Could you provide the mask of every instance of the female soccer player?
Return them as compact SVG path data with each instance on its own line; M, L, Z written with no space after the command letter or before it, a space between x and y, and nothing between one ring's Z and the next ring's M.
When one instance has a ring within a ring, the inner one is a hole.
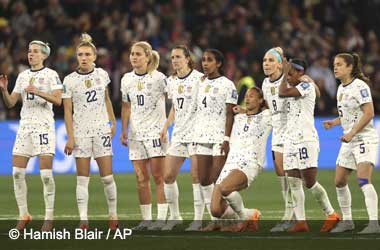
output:
M331 232L340 232L349 231L354 229L354 224L352 220L351 205L351 194L347 183L352 170L357 170L357 177L359 185L363 192L365 198L365 202L370 221L368 226L358 233L366 234L369 233L380 233L380 228L378 222L378 196L371 182L371 178L378 150L378 137L373 124L374 111L370 88L367 84L369 80L363 73L359 56L356 54L342 53L337 55L334 60L334 72L335 76L341 83L338 88L337 95L337 104L339 117L333 120L324 121L323 126L328 129L340 124L344 130L344 134L341 138L342 143L336 163L336 171L335 182L338 200L343 215L343 219Z
M265 103L262 91L256 87L248 89L245 96L246 108L246 114L237 114L234 119L234 122L231 134L230 149L227 160L217 181L213 193L211 207L212 215L219 218L229 217L233 211L239 216L239 220L245 221L230 229L233 231L246 231L244 230L256 231L258 227L257 221L261 213L256 209L246 209L239 191L245 189L254 181L261 170L264 164L267 139L272 128L271 115L269 110L265 109Z
M92 38L87 34L82 34L80 42L76 49L76 53L79 66L77 70L64 78L64 92L63 97L65 122L68 138L65 149L65 153L69 155L73 153L76 161L77 175L77 180L76 195L80 218L80 223L79 228L88 229L88 186L90 179L90 161L93 156L98 165L101 178L104 188L105 195L107 200L109 216L109 228L114 230L118 227L117 208L117 191L115 182L112 173L112 137L114 136L116 128L116 121L113 110L112 104L110 100L107 85L111 82L106 71L100 68L96 68L94 63L96 59L97 51L95 46L92 42Z
M201 186L202 195L206 206L210 213L210 206L214 183L218 177L225 161L225 158L229 151L229 142L233 121L233 107L237 102L237 92L234 83L223 75L223 69L224 58L221 52L215 49L207 49L204 53L202 59L202 66L205 76L200 82L197 98L197 105L196 120L193 133L193 140L196 144L196 155L198 166L198 173ZM216 230L219 226L215 223L211 223L203 230Z
M284 77L281 82L279 89L279 96L284 100L287 111L284 141L284 168L288 176L288 180L295 205L294 210L297 221L295 225L288 229L288 232L305 232L309 231L305 216L305 197L302 185L305 184L321 207L326 217L325 222L320 231L323 232L328 232L340 221L340 216L336 213L332 207L325 189L320 185L316 179L317 173L317 166L319 150L319 140L317 132L314 125L314 111L316 99L316 90L313 83L299 80L306 70L306 62L299 59L293 59L288 63L284 58Z
M23 230L27 224L32 218L28 211L27 200L27 187L25 179L25 173L28 161L32 157L37 155L39 159L41 180L43 184L43 192L45 204L45 222L40 230L47 231L52 230L53 226L52 222L53 218L55 191L55 183L53 178L52 169L53 157L55 153L55 128L52 108L53 104L61 106L62 84L56 71L44 67L43 63L50 53L50 48L47 43L35 40L29 43L28 58L30 69L24 71L19 74L13 91L10 95L7 90L8 86L8 81L7 76L0 75L0 88L6 106L10 108L14 106L18 100L22 99L22 104L20 124L14 145L12 158L13 172L14 190L20 216L16 229Z
M169 116L161 133L161 138L165 142L167 141L166 137L168 128L174 120L175 123L169 148L167 154L164 175L164 188L166 200L169 206L170 214L170 220L162 230L170 230L178 224L182 223L182 218L179 211L179 205L178 201L179 193L176 178L183 163L186 157L190 157L191 161L191 173L193 186L194 208L194 220L188 228L189 231L200 231L204 208L199 181L195 153L195 146L192 141L192 131L195 124L196 101L199 83L203 74L194 69L194 63L191 58L190 52L185 45L180 45L173 48L171 52L172 65L175 72L172 77L167 78L168 98L172 100L172 106Z
M165 224L167 214L168 206L165 199L163 173L166 149L166 144L160 138L160 133L165 123L166 118L165 109L165 75L156 70L159 64L159 54L151 48L150 44L146 42L137 42L131 47L130 60L134 71L126 73L121 80L122 104L122 128L120 140L123 145L129 147L129 157L132 162L135 171L142 218L142 222L133 229L138 230L150 229L148 230L160 230ZM149 165L156 185L157 205L158 213L156 222L152 223L151 193L150 182ZM127 129L129 125L128 134L127 136Z

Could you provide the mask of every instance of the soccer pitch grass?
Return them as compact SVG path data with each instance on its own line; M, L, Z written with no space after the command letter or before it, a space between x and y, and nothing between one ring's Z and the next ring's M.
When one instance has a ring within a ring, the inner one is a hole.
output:
M3 231L0 242L8 245L7 249L114 249L202 249L295 249L375 249L380 249L380 237L376 235L363 236L351 233L347 233L335 235L318 233L324 216L321 210L309 191L305 190L306 202L306 215L313 232L296 234L282 233L272 234L268 232L271 226L281 219L283 211L283 203L278 180L273 171L263 171L249 189L242 192L246 207L259 209L262 213L259 232L251 233L197 232L133 232L132 236L125 241L87 240L52 240L46 241L24 240L11 241ZM78 214L75 195L76 179L74 175L55 175L56 191L55 216L56 220L77 225L78 221ZM118 208L119 220L136 222L141 219L138 202L134 174L114 174L118 191ZM89 220L98 220L106 228L107 208L102 184L98 175L92 174L89 188ZM12 176L2 176L0 180L1 193L0 220L12 220L12 226L18 215L17 207L14 197ZM40 176L27 176L29 211L35 220L43 220L44 208ZM180 191L180 208L182 215L187 224L193 217L193 200L190 173L183 173L178 176L177 181ZM368 219L362 192L357 184L355 173L353 173L350 180L350 187L352 195L352 202L353 218L362 222L356 222L358 232L363 227L363 223ZM319 170L318 180L325 188L335 209L339 212L334 183L334 170ZM380 180L378 170L374 170L373 181L376 190ZM153 196L153 219L156 215L155 195ZM209 219L208 214L205 210L204 218ZM154 192L153 179L151 185ZM95 224L91 221L90 227ZM41 221L35 221L39 225Z

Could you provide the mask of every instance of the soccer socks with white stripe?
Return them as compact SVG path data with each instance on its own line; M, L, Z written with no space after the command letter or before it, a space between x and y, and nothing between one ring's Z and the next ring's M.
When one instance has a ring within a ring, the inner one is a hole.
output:
M371 221L378 221L378 197L375 189L373 185L371 184L367 184L361 187L365 197L365 202L370 222Z
M212 194L214 186L214 184L211 184L207 186L201 186L202 195L204 203L210 215L211 220L217 220L217 218L213 217L211 211L211 202Z
M167 221L166 220L168 211L168 204L166 203L158 203L157 206L157 220Z
M177 182L175 181L174 183L170 184L164 183L164 189L166 201L169 207L170 213L170 219L173 220L181 218L180 212L179 209L179 192Z
M90 179L90 177L84 176L77 176L76 196L80 219L82 221L87 221L88 219L88 196L89 198L88 190L88 186Z
M351 193L349 188L347 184L346 186L339 188L340 187L336 187L337 197L338 201L342 214L343 220L347 220L351 221L352 220L351 203Z
M52 170L50 169L42 169L41 171L40 169L40 174L43 185L43 191L45 206L45 220L53 220L54 207L55 195L55 182L53 176Z
M293 202L295 203L294 211L296 218L298 221L305 220L305 196L302 185L302 180L299 178L292 177L288 177L289 185L293 198Z
M14 190L15 196L19 211L19 213L20 217L29 214L28 210L27 201L27 187L25 179L25 175L26 169L24 168L13 167L13 171L12 176L13 174Z
M227 210L230 208L232 208L237 215L238 215L240 220L247 220L245 219L249 218L249 213L247 213L248 209L245 208L244 205L242 198L239 192L235 191L226 196L223 196L224 199L228 201L229 205L225 213L226 215Z
M205 205L203 201L201 191L201 187L199 183L195 183L197 184L192 184L193 190L194 208L194 220L196 221L198 220L202 220L204 211L204 207Z
M310 190L315 199L318 203L322 209L326 217L332 214L333 214L334 210L331 204L326 191L324 188L322 188L324 187L317 182L308 190Z
M117 187L112 174L107 176L101 177L102 184L103 182L105 196L107 201L108 207L109 216L114 217L112 218L117 218Z
M143 220L147 220L151 221L152 219L152 205L150 204L143 204L145 205L140 205L140 209L142 217Z
M285 205L284 216L283 214L282 220L288 221L292 219L294 212L294 206L292 197L288 181L286 176L278 176L278 178L280 182L281 187L281 191Z

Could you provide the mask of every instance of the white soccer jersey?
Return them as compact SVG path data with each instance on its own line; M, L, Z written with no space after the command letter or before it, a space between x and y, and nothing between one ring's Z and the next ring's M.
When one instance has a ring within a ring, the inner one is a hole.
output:
M16 81L15 86L13 91L17 93L21 94L22 99L23 103L20 115L20 124L27 123L50 123L54 122L53 104L38 96L27 92L25 90L28 86L28 85L32 84L41 91L47 93L51 94L52 91L62 89L62 84L56 71L45 67L43 69L34 71L30 69L26 70L19 74Z
M345 86L342 84L338 87L337 96L337 104L340 120L345 134L349 132L353 127L362 117L363 113L360 107L364 104L372 102L371 92L369 86L363 81L359 79L354 79L352 82ZM372 141L377 141L378 139L376 132L374 128L373 120L371 120L363 129L354 136L353 141L359 140Z
M269 110L265 110L255 115L239 114L235 116L231 135L230 144L230 150L227 161L228 163L249 162L255 161L260 167L264 165L265 156L267 139L272 128L271 118L271 114Z
M140 141L148 139L156 139L160 137L160 132L164 125L166 119L165 102L165 97L164 95L166 88L165 80L166 76L162 73L156 70L155 70L149 74L148 73L141 75L137 74L133 71L125 74L121 81L122 102L131 102L131 113L129 123L128 138L134 140Z
M98 135L107 134L111 132L105 100L105 96L107 85L111 82L107 72L100 68L95 68L92 72L86 73L73 72L64 78L64 93L62 98L71 98L73 105L73 119L74 137L92 137Z
M196 70L192 70L188 75L182 78L177 76L170 77L166 80L167 82L168 98L173 100L172 102L175 112L174 126L171 141L174 142L192 142L192 132L194 128L195 122L195 116L197 104L197 99L198 85L201 80L203 74Z
M262 86L263 94L264 98L268 104L270 111L272 115L272 127L273 125L272 145L276 145L283 144L283 140L281 138L285 131L286 121L286 100L279 97L279 87L283 78L283 74L280 78L272 82L268 77L264 79Z
M316 93L314 83L302 82L296 86L301 95L300 97L282 98L288 102L286 103L287 109L287 120L285 134L286 142L290 142L296 144L304 142L319 141L317 132L314 125L314 112L316 100Z
M237 104L237 93L236 88L233 82L224 76L221 76L213 79L206 78L204 81L200 81L197 98L197 107L195 127L193 137L193 141L197 143L222 143L224 139L226 116L227 111L226 108L226 104Z

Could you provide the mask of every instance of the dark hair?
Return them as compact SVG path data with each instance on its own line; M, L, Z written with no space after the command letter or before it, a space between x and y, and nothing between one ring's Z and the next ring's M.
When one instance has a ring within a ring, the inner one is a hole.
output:
M188 64L188 66L191 70L195 68L194 67L195 65L193 60L192 59L190 51L187 46L183 45L179 45L175 46L172 50L177 49L183 50L182 51L185 57L189 59ZM176 76L177 74L177 73L175 70L173 73L173 76Z
M218 69L219 74L224 75L224 69L223 71L224 63L224 58L223 53L216 49L207 49L204 52L204 53L208 52L213 54L217 63L221 63L220 67Z
M355 53L340 53L335 56L343 59L348 66L351 65L353 66L352 70L351 75L353 78L357 78L364 81L364 82L369 83L370 79L366 76L365 76L362 70L362 64L359 55Z
M261 99L263 100L260 106L260 111L261 111L266 108L265 99L264 101L263 91L258 87L255 86L250 88L247 90L247 94L249 91L253 91L252 90L256 92L260 100Z
M308 66L306 61L302 59L298 58L293 58L295 59L290 59L290 61L289 61L291 65L295 70L300 71L304 71L304 72L306 71Z

